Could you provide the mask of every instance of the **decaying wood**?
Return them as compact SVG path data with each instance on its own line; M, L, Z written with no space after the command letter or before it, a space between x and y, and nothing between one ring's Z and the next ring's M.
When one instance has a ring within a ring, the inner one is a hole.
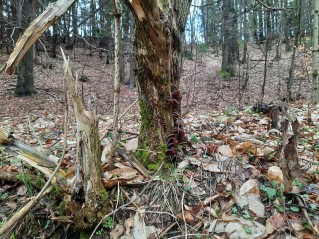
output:
M64 171L60 170L61 165L66 153L67 143L67 130L68 108L66 107L66 109L64 119L64 143L63 148L62 155L58 162L55 169L51 174L49 178L41 190L37 195L37 196L31 198L27 204L25 205L12 217L0 228L0 237L1 239L5 239L9 238L15 229L20 223L31 209L46 195L53 189L52 185L56 184L56 176L59 171L59 173L63 172L65 177L65 175ZM67 100L67 96L65 84L64 83L65 102L66 106L68 103ZM7 135L5 134L1 135L0 136L0 137L4 135Z
M31 147L16 139L8 132L3 128L0 128L0 144L4 145L9 152L10 153L18 154L16 156L16 157L21 160L40 171L41 172L48 178L52 175L53 171L51 169L56 167L56 163L52 161L52 160L42 153ZM57 174L57 176L61 177L65 177L65 172L61 170L59 170ZM57 180L54 178L53 183Z
M96 114L96 98L90 99L89 106L89 110L85 110L84 106L81 99L75 90L74 79L67 59L62 49L61 50L64 62L63 66L65 78L67 82L74 107L77 129L76 138L77 136L77 149L76 168L80 170L77 174L79 177L75 179L74 186L78 189L83 189L84 195L84 201L83 205L77 202L73 201L68 205L75 217L78 224L76 226L83 228L89 227L95 224L104 216L108 209L107 200L107 194L102 182L101 159L101 147L98 132L98 118Z
M49 4L48 8L39 16L34 20L31 23L22 36L21 36L16 45L6 64L5 72L8 74L12 74L19 63L25 54L30 48L51 25L60 17L65 13L75 0L59 0L53 4Z

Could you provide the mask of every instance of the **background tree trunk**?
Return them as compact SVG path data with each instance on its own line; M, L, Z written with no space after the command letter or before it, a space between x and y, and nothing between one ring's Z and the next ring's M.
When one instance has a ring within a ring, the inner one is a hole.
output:
M232 1L230 0L223 0L223 5L222 9L223 13L223 36L222 59L222 63L221 72L226 75L231 77L235 76L235 63L238 57L238 53L237 30L237 26L235 13L235 9Z
M319 11L319 0L314 0L314 12L313 27L313 31L312 46L313 44L312 57L313 62L312 65L313 70L312 77L312 87L311 102L313 103L317 103L318 101L318 31Z
M119 4L119 0L114 0L113 2L114 6L115 30L115 34L114 38L115 42L115 53L114 82L114 86L113 91L114 89L113 118L113 150L115 150L115 147L119 139L118 124L119 109L120 89L120 85L121 65L120 67L121 55L120 49L121 43L120 22L120 20L121 16Z
M18 69L18 75L17 84L15 90L15 95L18 96L25 96L32 95L36 93L35 84L34 86L33 67L33 47L31 47L24 56L19 64ZM21 26L23 31L28 27L32 17L32 0L25 0L23 1L19 1L19 5L21 6L21 11L22 12L18 11Z

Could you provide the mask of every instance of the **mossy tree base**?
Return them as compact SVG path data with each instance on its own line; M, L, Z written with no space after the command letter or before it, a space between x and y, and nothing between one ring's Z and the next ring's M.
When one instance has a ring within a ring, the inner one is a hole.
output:
M181 37L184 30L187 16L189 11L190 1L180 0L175 1L175 6L170 6L169 1L161 6L160 1L151 1L152 3L147 4L142 1L141 3L132 3L131 8L135 9L137 17L135 39L134 43L136 52L136 66L135 73L137 82L141 115L141 126L139 138L139 150L136 155L146 167L155 169L162 162L166 160L167 140L171 134L174 126L173 109L176 114L180 115L180 104L176 105L172 104L172 93L179 90L180 77L181 55ZM135 6L134 4L140 4L140 6ZM176 12L172 12L174 8ZM178 11L179 15L175 15Z

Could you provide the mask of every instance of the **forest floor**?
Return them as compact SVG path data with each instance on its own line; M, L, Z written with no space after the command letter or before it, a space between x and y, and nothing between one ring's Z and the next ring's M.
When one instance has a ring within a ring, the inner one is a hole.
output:
M188 155L179 161L176 168L169 177L159 174L151 184L147 184L139 200L115 213L105 221L95 234L95 238L131 238L144 227L144 233L141 238L318 238L319 214L319 191L317 161L319 157L319 112L315 107L307 104L311 88L311 54L301 47L297 49L295 75L293 82L294 101L289 104L289 119L298 118L299 124L300 139L296 146L298 158L295 168L288 172L298 178L293 182L294 188L281 187L287 175L279 169L280 145L283 135L292 136L293 122L286 133L271 129L271 118L266 114L252 112L249 107L260 101L265 68L265 64L262 45L255 45L252 51L249 89L242 90L247 68L246 64L238 65L238 76L233 78L220 75L221 52L205 48L191 59L184 59L181 81L181 90L183 97L182 113L189 144L186 149ZM49 155L60 157L63 146L63 117L65 108L63 85L62 56L50 60L41 54L43 62L52 64L53 69L43 68L42 64L35 65L34 74L38 93L31 97L17 98L13 96L17 76L0 75L2 86L0 90L0 127L5 128L12 132L16 138ZM99 57L97 52L89 56L89 49L78 48L66 52L70 57L74 72L87 77L89 81L79 84L85 103L92 92L97 95L100 120L99 128L101 137L109 132L113 109L113 64L106 65ZM32 221L37 230L27 228L22 225L18 228L17 238L65 238L79 238L78 233L65 230L70 221L64 220L59 209L53 203L55 196L51 196L49 201L43 199L25 220L25 224ZM272 49L266 66L267 70L264 103L273 103L284 108L288 106L282 101L286 93L286 80L289 72L291 53L282 53L280 61L275 61L275 49ZM127 201L142 190L141 185L146 185L146 179L136 170L130 167L120 157L117 166L124 169L123 174L103 171L105 185L114 185L125 180L126 186L110 187L111 194L118 195L118 200L113 198L114 209ZM37 191L24 178L23 183L9 182L0 177L0 226L13 215L30 196L35 195ZM124 112L129 106L134 105L121 119L120 126L122 131L139 133L139 119L136 88L131 89L123 83L121 87L120 112ZM9 155L0 147L0 172L39 174L13 156ZM75 157L75 120L72 113L73 109L71 103L69 107L71 113L69 119L67 153L62 167L70 173ZM136 140L130 135L123 134L122 138L128 149L136 148ZM102 139L102 145L107 149L110 143L107 136ZM107 163L107 150L103 151L102 163ZM126 60L125 77L129 76L129 64ZM0 62L4 63L9 55L0 55ZM288 147L290 143L284 143L283 148ZM111 178L115 173L118 178Z

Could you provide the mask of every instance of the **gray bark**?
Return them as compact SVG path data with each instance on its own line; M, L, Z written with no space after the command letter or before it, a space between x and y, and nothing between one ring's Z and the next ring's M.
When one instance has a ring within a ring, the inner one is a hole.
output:
M36 93L35 84L34 86L33 65L33 47L30 47L30 48L26 53L22 59L18 66L18 75L17 84L15 90L15 95L18 96L25 96L32 95ZM25 0L23 1L19 1L19 6L20 4L22 12L18 11L18 14L22 14L20 16L21 22L20 22L22 29L23 30L24 30L28 27L32 17L32 0Z

